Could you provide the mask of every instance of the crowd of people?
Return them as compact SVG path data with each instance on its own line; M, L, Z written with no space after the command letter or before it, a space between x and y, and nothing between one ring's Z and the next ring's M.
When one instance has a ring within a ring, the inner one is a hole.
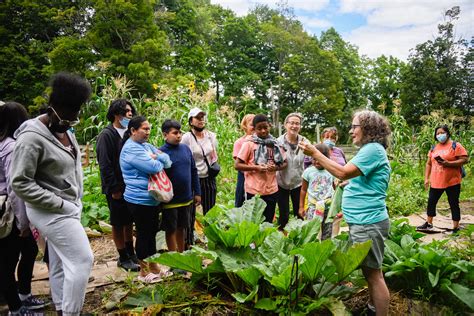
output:
M0 262L0 294L6 299L11 315L25 315L32 309L43 308L47 303L31 294L31 282L34 263L38 250L35 238L39 235L46 241L45 258L48 264L52 301L59 315L79 315L83 306L86 287L93 263L93 254L87 237L80 221L83 190L81 158L78 144L70 128L79 123L80 110L91 94L90 84L80 76L60 72L51 80L51 92L46 113L29 120L24 106L14 102L0 104L0 195L1 199L0 246L4 252ZM244 135L235 142L233 150L234 167L238 172L234 206L241 207L245 201L257 195L266 202L263 219L272 224L275 220L278 205L278 226L283 232L291 215L304 220L321 219L321 240L337 234L342 215L348 224L350 240L355 243L372 240L371 250L361 265L370 293L369 312L385 316L388 311L389 293L381 270L385 240L388 235L390 223L385 199L391 171L386 152L391 132L387 119L375 111L364 110L354 113L349 132L353 142L360 150L347 162L344 152L336 146L338 135L336 127L325 128L316 145L300 134L305 119L298 113L289 113L284 121L285 133L276 139L271 134L271 124L266 114L246 114L240 122ZM165 143L159 149L149 143L151 127L146 117L139 115L131 102L125 99L116 99L108 107L107 119L111 123L98 135L96 149L103 191L109 207L112 236L118 255L117 266L138 273L138 280L147 284L158 282L181 270L163 271L157 264L146 262L147 258L156 254L156 235L159 230L164 230L168 250L182 252L193 244L196 209L201 205L204 215L215 205L218 188L216 178L220 172L217 135L206 128L206 112L196 107L188 112L189 131L183 133L181 124L171 118L162 123L161 129ZM462 145L451 140L448 126L441 126L435 129L435 139L438 143L428 154L425 183L429 190L427 222L418 229L431 229L439 197L446 190L452 213L454 231L459 230L459 197L461 178L460 168L467 162L467 154ZM149 177L164 170L171 183L174 195L171 200L162 203L149 193ZM328 206L337 187L342 188L342 213L328 221Z

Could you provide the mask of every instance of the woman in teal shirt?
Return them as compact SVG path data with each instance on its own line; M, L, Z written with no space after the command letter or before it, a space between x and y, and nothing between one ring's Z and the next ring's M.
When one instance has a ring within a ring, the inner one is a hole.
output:
M312 145L307 143L300 143L300 148L304 150L305 154L319 161L322 166L335 177L342 180L350 180L343 193L342 208L345 219L349 226L350 241L359 243L372 239L372 246L361 267L368 284L370 298L368 314L387 315L389 303L389 292L385 282L381 268L383 260L384 248L384 240L388 235L390 225L385 201L391 171L386 152L391 131L387 119L376 112L368 110L362 110L354 114L349 133L354 145L361 147L356 155L344 167L326 157Z

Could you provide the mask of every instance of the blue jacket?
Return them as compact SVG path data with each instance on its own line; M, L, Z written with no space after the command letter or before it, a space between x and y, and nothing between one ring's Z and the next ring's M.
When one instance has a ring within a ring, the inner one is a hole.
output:
M124 199L130 203L142 205L155 206L160 203L148 194L148 179L151 174L156 174L164 168L169 168L172 164L168 155L164 153L158 154L158 150L152 145L148 143L140 143L136 142L131 139L128 139L123 146L120 156L120 165L125 184ZM150 153L157 154L158 156L156 160L150 157Z
M166 143L159 149L168 154L172 162L172 166L166 169L166 172L172 183L173 187L174 197L168 204L174 204L187 202L194 199L192 198L196 195L201 195L201 193L196 165L191 151L188 146L183 144L173 145Z

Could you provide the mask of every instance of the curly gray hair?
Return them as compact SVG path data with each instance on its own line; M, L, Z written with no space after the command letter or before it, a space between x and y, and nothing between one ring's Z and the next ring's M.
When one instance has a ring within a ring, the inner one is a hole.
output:
M389 138L391 134L390 126L388 121L385 117L374 111L370 110L361 110L354 113L353 118L357 117L359 121L360 126L362 133L362 137L361 144L363 145L368 143L375 142L380 143L386 149L389 145Z

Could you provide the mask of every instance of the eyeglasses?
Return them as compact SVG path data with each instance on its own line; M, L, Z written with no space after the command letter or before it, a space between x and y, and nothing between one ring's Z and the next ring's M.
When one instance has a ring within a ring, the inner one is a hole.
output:
M360 127L362 125L358 124L353 124L349 125L349 130L353 130L357 127Z
M71 120L63 120L57 113L53 107L50 107L59 120L59 125L68 126L72 127L80 123L80 120L78 119L70 121Z
M302 124L299 122L289 121L286 123L292 126L299 126Z

